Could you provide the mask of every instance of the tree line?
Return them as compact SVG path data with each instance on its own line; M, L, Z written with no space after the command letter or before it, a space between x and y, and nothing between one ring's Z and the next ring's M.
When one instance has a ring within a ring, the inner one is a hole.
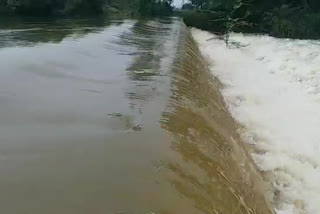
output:
M0 15L17 15L40 16L61 16L66 15L99 15L104 13L113 12L123 12L128 14L139 15L165 15L169 14L172 10L172 0L0 0Z
M320 38L320 0L191 0L182 7L190 12L184 13L184 19L187 25L193 26L219 33L224 33L229 30L251 33L263 33L278 37L318 39Z

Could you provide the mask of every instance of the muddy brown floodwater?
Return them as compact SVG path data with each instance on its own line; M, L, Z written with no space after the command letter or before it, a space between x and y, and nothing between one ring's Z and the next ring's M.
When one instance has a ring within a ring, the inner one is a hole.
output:
M0 20L0 213L11 214L209 214L274 213L266 201L263 184L237 133L238 127L228 112L219 91L219 82L211 76L187 28L177 18L149 20L68 19L60 20Z

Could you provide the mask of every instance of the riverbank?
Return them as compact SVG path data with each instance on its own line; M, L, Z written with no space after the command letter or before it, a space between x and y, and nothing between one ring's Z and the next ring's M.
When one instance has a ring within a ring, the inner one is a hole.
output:
M320 150L319 144L320 138L319 130L320 122L320 77L319 66L320 54L319 49L320 41L304 40L276 39L272 37L237 34L231 34L231 40L243 43L243 48L226 47L225 43L213 34L207 32L194 29L192 34L198 43L202 53L212 65L211 71L223 84L221 91L232 115L244 127L240 131L243 139L251 149L252 156L257 166L270 188L270 200L277 209L278 214L310 214L319 213L320 193L320 160L319 156Z
M251 33L264 34L280 38L307 39L320 39L320 5L319 1L297 1L293 0L279 1L268 1L258 0L254 1L246 0L222 0L220 1L210 0L204 1L192 1L183 5L182 16L187 26L194 27L212 32L218 34L229 34L230 32Z

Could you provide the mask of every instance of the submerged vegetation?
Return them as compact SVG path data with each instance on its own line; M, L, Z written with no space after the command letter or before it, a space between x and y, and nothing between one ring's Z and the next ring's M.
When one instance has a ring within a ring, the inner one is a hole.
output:
M231 0L191 0L182 7L187 11L184 14L184 20L187 25L196 27L218 33L225 33L231 30L236 32L255 33L263 33L278 37L284 37L306 39L320 39L320 1L316 0Z
M166 15L170 14L172 10L171 6L172 0L0 0L0 15L16 15L39 16L55 16L94 15L98 15L106 13L122 13L134 15L150 16L155 15Z

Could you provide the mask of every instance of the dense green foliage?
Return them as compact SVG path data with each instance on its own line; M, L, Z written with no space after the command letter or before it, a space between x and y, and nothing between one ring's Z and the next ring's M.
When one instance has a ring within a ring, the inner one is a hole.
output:
M67 15L98 15L107 12L121 12L129 14L140 15L165 15L169 14L172 10L171 6L172 0L0 0L0 14L29 15L35 16L42 15L48 16Z
M192 9L184 14L184 19L187 25L197 27L219 33L226 33L228 30L253 33L265 33L279 37L320 39L320 0L190 0L190 2L183 7L187 9Z
M69 14L82 13L80 14L89 13L101 13L104 5L104 0L0 0L0 6L2 9L2 11L7 11L7 13L15 14L30 15L42 15L65 14Z

